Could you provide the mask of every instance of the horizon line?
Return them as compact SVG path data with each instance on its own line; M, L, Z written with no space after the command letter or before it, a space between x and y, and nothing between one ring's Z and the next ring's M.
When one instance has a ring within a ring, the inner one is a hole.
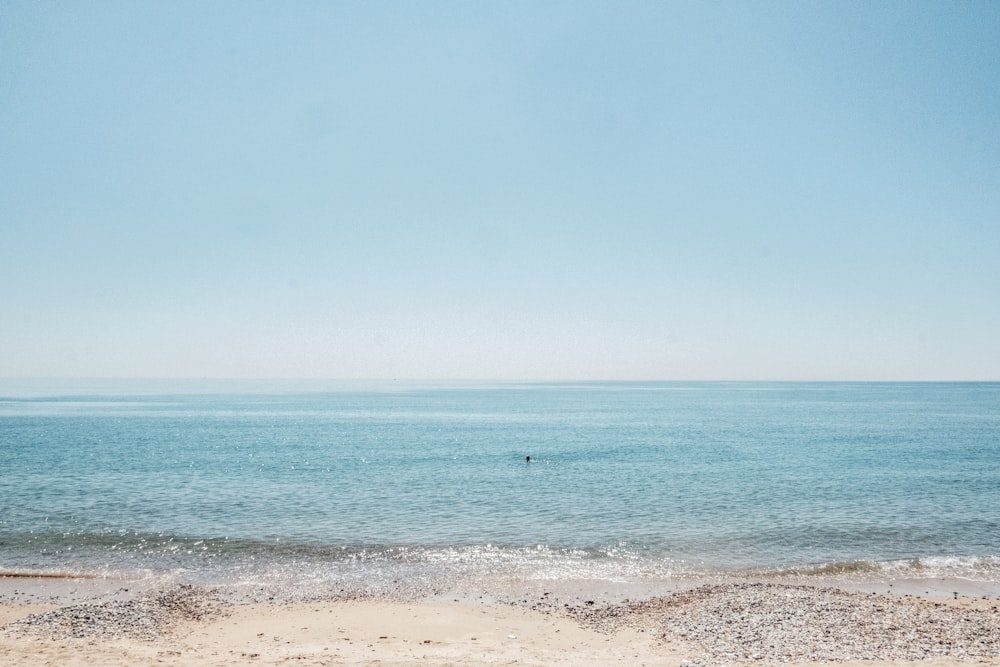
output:
M908 379L904 378L888 379L866 378L708 378L535 378L447 377L343 377L262 376L258 377L221 376L38 376L0 376L0 381L131 381L180 382L285 382L378 383L495 383L515 384L624 383L827 383L999 383L1000 379L939 378L935 379L919 378Z

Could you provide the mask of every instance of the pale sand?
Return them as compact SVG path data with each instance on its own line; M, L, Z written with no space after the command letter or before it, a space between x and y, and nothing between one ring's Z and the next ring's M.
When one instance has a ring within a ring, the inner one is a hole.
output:
M479 665L679 665L686 654L677 647L658 646L649 635L632 630L608 635L585 629L572 620L508 606L426 602L347 601L280 605L248 605L229 608L224 615L207 621L184 623L168 635L154 641L122 640L53 639L11 633L0 637L0 665L191 665ZM52 606L0 605L0 622L7 622Z
M652 634L628 628L608 634L584 627L567 616L506 605L490 605L467 602L411 602L355 600L272 605L258 604L227 607L207 620L185 621L157 639L55 639L15 632L0 633L0 665L52 666L179 665L385 665L389 666L502 665L681 665L699 651L678 641L662 644ZM837 664L937 667L944 665L1000 665L1000 657L963 661L939 658L914 662L841 662ZM0 604L0 624L59 607L52 605ZM983 606L969 600L968 605Z

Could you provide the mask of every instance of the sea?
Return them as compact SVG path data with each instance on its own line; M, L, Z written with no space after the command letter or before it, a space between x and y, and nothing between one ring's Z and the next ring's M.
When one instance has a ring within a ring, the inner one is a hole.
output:
M410 585L445 591L499 580L529 582L590 581L646 584L691 578L846 573L861 576L954 579L1000 585L1000 383L600 382L364 382L173 380L0 380L0 574L138 578L262 591L357 591Z

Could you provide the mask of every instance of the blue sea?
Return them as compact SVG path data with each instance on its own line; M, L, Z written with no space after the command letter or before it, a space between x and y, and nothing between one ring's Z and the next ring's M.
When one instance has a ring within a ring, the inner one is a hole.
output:
M870 571L1000 581L1000 383L359 383L268 381L52 381L0 380L0 571L163 577L195 583L337 586L349 581L452 581L482 578L646 581L729 573Z

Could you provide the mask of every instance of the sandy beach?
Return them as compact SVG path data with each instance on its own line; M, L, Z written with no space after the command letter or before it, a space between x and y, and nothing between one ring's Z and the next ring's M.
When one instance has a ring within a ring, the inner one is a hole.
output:
M231 604L209 591L188 587L146 591L139 595L57 603L12 601L11 595L0 596L0 665L475 665L640 665L787 664L942 665L957 664L1000 665L1000 614L995 597L887 595L799 585L747 582L705 585L636 601L566 603L541 595L516 603L446 600L343 599L276 603ZM19 581L20 588L52 582ZM88 581L67 582L87 587Z

